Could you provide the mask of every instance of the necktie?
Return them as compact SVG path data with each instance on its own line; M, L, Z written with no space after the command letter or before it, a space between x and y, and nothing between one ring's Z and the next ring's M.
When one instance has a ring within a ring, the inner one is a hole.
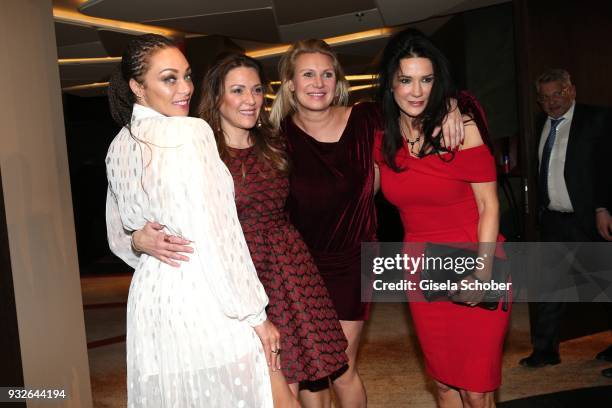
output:
M550 119L551 124L549 133L542 152L539 175L539 180L541 203L542 207L547 208L550 202L548 191L548 172L551 153L556 139L557 127L564 118L563 117L558 119Z

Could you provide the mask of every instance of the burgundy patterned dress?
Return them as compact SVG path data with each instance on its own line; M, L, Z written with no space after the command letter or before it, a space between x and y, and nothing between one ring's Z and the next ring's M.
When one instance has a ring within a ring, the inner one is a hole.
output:
M285 205L288 194L289 182L287 177L270 168L256 156L255 147L245 149L230 149L233 156L227 164L235 183L235 197L239 219L257 272L269 298L268 317L281 333L281 358L282 370L288 383L317 380L334 374L345 367L348 361L345 351L348 345L339 323L337 315L325 285L300 234L288 220Z

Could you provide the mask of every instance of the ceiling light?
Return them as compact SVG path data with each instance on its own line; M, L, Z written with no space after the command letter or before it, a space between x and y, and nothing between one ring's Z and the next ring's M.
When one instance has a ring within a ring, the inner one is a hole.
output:
M71 86L62 88L62 91L76 91L94 89L107 87L109 86L109 82L103 82L101 83L93 83L81 85Z
M79 65L98 64L113 63L117 63L121 62L122 57L100 57L96 58L78 58L58 59L58 63L60 66L67 65Z
M324 39L330 46L354 43L379 38L384 38L388 37L394 33L393 29L385 27L383 28L368 30ZM289 44L284 46L279 46L253 51L247 51L245 54L253 58L265 58L277 56L284 54L289 48Z
M150 25L135 23L88 16L75 11L59 8L53 8L54 21L98 28L102 28L114 31L130 34L137 34L152 33L174 38L183 36L183 34L173 30Z
M362 85L354 86L350 87L349 90L351 92L365 89L372 88L378 85L374 84L365 84L367 85Z
M349 81L357 81L376 80L378 77L378 75L364 74L360 74L362 75L346 75L345 78Z

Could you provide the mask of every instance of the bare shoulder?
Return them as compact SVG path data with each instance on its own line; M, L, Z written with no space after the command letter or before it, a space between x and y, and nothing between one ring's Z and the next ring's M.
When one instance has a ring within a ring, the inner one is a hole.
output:
M476 124L470 116L466 115L462 115L463 120L464 124L464 131L465 135L464 142L460 145L459 150L462 150L479 146L484 144L482 137Z

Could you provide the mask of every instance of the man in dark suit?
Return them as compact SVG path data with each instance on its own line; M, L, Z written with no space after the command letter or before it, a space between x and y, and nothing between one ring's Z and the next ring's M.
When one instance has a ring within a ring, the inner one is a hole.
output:
M602 238L607 241L612 241L612 179L610 176L610 171L609 158L612 151L612 134L606 134L601 139L597 151L596 171L597 179L597 186L595 198L595 217L597 229ZM597 360L612 362L612 345L596 355ZM608 316L610 323L610 327L612 330L612 303L608 303ZM612 367L603 370L602 373L605 377L612 378Z
M541 212L540 224L542 241L557 242L585 242L602 240L597 231L595 212L596 172L594 161L598 141L605 135L609 137L612 130L612 122L608 111L603 108L575 103L576 90L567 71L562 69L552 69L542 74L536 81L537 98L540 106L546 115L539 121L541 135L538 151L538 199ZM552 365L560 363L559 348L559 325L564 309L564 303L557 302L537 303L535 320L532 324L532 335L533 351L531 355L521 360L519 364L529 367L540 367L548 364Z

